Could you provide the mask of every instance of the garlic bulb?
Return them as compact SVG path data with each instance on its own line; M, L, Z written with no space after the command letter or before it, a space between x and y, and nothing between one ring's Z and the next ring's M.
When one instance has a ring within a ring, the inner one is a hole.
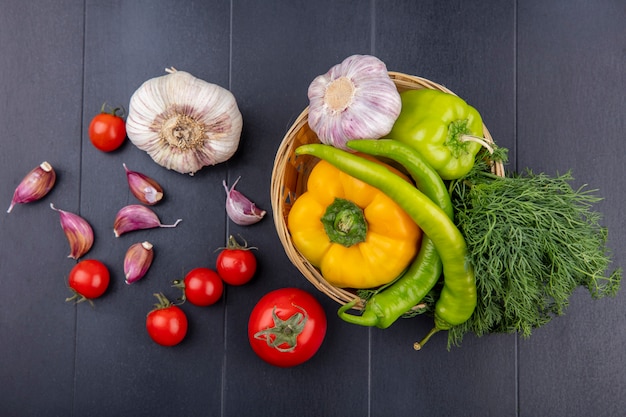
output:
M347 58L341 63L332 67L326 74L316 77L309 86L308 93L309 102L308 121L311 130L316 133L321 142L346 150L346 141L356 139L377 139L389 133L401 110L401 101L399 93L389 75L385 64L376 57L367 55L354 55Z
M199 79L184 71L178 71L172 68L167 70L168 74L148 80L141 85L131 97L126 125L128 137L133 144L150 155L154 161L165 168L192 175L203 167L226 161L235 153L239 144L243 121L235 99L231 92L219 86Z

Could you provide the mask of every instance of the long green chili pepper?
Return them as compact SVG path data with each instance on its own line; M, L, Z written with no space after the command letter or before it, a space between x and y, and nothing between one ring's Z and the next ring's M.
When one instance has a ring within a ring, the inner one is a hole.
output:
M400 206L420 227L433 242L443 264L444 286L435 308L435 327L420 343L416 343L414 347L419 350L435 332L442 330L447 330L466 321L472 314L476 305L476 285L472 267L466 263L467 248L463 236L443 210L415 187L381 165L358 156L327 145L317 144L307 144L299 147L295 150L296 155L309 154L325 160L344 172L364 182L381 190Z
M357 300L346 304L339 309L338 314L344 321L354 324L387 328L400 317L420 302L436 284L442 273L442 263L434 244L428 236L423 236L422 241L418 255L407 270L390 286L372 296L367 302L361 315L353 315L346 312L356 304ZM439 175L425 160L420 154L411 147L398 141L390 139L378 140L354 140L347 143L348 147L370 155L387 157L401 164L408 172L414 180L418 189L443 209L449 218L453 220L453 208L449 194L443 181Z
M442 272L442 263L435 246L430 238L423 236L419 252L416 258L405 272L392 285L377 293L368 300L361 315L355 315L347 313L358 301L357 299L340 307L338 311L339 317L348 323L366 326L375 326L381 328L387 328L401 316L417 305L437 282Z
M347 146L352 149L361 152L374 156L380 156L392 159L402 165L408 172L415 182L417 188L434 202L440 206L451 220L454 215L454 210L448 190L441 177L419 152L409 145L393 139L378 139L376 140L353 140L348 142Z

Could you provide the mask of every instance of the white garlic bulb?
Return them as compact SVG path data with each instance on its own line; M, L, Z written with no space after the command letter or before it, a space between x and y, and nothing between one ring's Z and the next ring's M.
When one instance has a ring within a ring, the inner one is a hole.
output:
M396 87L389 75L385 64L376 57L368 55L352 55L330 69L326 74L316 77L309 86L308 93L309 102L308 121L311 130L316 133L321 142L346 150L346 142L355 139L377 139L389 133L401 110L401 99Z
M243 123L242 117L233 94L224 88L197 78L186 72L173 69L167 69L168 75L153 78L143 83L131 97L126 125L128 138L138 148L147 152L155 162L164 167L185 174L192 175L203 167L226 161L235 153L238 147Z

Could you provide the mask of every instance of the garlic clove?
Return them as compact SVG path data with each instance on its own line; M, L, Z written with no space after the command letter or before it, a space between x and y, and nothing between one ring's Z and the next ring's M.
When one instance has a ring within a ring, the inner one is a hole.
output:
M235 223L239 225L249 225L257 223L263 218L266 213L266 211L259 208L251 201L241 193L234 188L236 186L241 177L239 176L229 190L225 180L222 182L227 195L226 200L226 211L230 219Z
M40 165L29 172L22 180L15 190L10 206L7 211L7 214L11 212L15 204L29 203L43 198L54 186L56 179L56 174L51 164L44 160Z
M127 179L131 193L141 202L148 205L153 205L159 202L163 197L163 189L155 180L139 172L129 170L125 164L123 164L127 177Z
M389 133L399 115L401 108L400 94L389 75L385 64L376 57L368 55L353 55L333 67L326 73L315 78L311 83L308 90L309 103L308 116L308 123L312 131L316 133L321 142L349 151L346 145L347 140L362 139L377 139Z
M126 253L124 261L124 266L125 280L126 284L131 284L139 280L144 277L151 265L154 257L153 245L147 241L136 243L130 246Z
M53 204L49 204L51 208L59 213L61 226L66 236L70 246L70 254L67 256L76 260L86 254L92 247L94 240L93 230L89 223L83 218L76 214L55 208Z
M134 92L130 100L128 117L126 123L128 139L138 148L148 153L155 162L166 168L180 173L192 175L203 167L226 161L236 152L239 144L243 123L242 117L233 94L226 89L197 78L186 72L173 69L166 70L169 74L147 80Z
M162 224L155 212L146 206L138 205L127 205L117 212L114 222L114 233L115 237L118 237L125 233L136 230L155 228L159 227L164 228L169 228L176 227L183 219L179 219L173 224Z

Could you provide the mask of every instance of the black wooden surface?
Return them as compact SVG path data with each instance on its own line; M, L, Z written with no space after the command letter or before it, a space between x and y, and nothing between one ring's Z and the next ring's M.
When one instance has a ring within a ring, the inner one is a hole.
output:
M25 173L46 159L58 170L58 185L43 201L17 207L0 221L0 415L5 416L457 416L622 416L626 414L626 315L624 290L616 298L593 301L586 291L575 292L566 315L535 331L528 341L515 335L467 337L461 347L446 351L444 335L438 335L420 353L412 350L412 342L431 328L430 318L406 319L385 330L363 328L342 322L334 315L338 305L313 288L289 262L275 233L271 213L259 224L243 228L226 221L222 181L242 177L238 188L263 208L270 210L270 179L275 151L291 123L307 104L306 90L311 80L352 53L373 54L385 61L389 69L425 77L449 87L479 109L496 142L510 149L510 169L530 168L552 174L572 169L577 184L587 183L605 198L597 207L604 215L617 265L624 264L626 119L626 6L622 0L421 1L190 1L0 0L0 197L8 206L14 189ZM131 94L144 80L161 75L170 65L232 90L245 120L240 148L232 160L189 177L163 169L129 143L109 155L96 150L87 140L87 126L104 101L127 106ZM240 234L258 249L259 275L247 286L227 288L223 302L208 309L183 305L191 323L187 339L175 348L163 348L151 342L143 326L158 290L176 296L168 283L195 266L211 266L229 234ZM313 360L289 370L269 366L254 355L247 342L247 317L257 300L272 289L293 285L310 291L322 302L330 319L326 341ZM103 260L113 272L111 288L94 306L66 304L66 277L74 263L52 204L89 219L97 239L88 257ZM176 229L154 229L113 238L112 225L116 209L135 201L127 188L122 163L159 180L168 196L156 209L163 222L184 219ZM121 264L128 245L147 239L156 245L156 258L147 278L132 286L124 285Z

